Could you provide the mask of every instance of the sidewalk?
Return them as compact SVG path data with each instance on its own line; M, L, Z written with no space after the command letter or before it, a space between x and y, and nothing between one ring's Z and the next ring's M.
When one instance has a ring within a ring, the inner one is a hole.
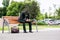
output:
M53 27L53 29L47 28L49 29L44 29L37 31L39 32L33 31L33 33L28 33L30 32L26 33L23 33L22 31L19 33L11 34L13 33L8 33L6 32L2 34L1 32L0 35L0 40L60 40L60 29L58 28L54 29Z

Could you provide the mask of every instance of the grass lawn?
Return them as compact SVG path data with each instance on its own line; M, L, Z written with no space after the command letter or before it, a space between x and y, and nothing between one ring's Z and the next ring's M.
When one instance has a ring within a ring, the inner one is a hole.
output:
M60 28L60 25L38 25L37 28L38 26L38 30L44 29L47 28ZM32 25L32 29L35 30L36 30L36 25ZM22 25L18 27L20 28L18 29L23 30L23 26ZM8 30L8 27L6 26L5 25L4 30ZM28 24L26 27L28 31L29 29ZM0 32L2 29L2 27L0 27Z

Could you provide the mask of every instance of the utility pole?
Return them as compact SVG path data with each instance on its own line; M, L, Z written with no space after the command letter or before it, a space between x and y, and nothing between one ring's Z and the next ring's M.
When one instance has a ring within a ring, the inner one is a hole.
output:
M44 17L45 20L45 14L44 13L45 9L42 10Z
M56 9L56 4L53 4L54 8L55 11ZM54 11L54 17L56 20L56 13Z
M50 15L51 13L51 7L49 7L49 11L48 18L52 15Z

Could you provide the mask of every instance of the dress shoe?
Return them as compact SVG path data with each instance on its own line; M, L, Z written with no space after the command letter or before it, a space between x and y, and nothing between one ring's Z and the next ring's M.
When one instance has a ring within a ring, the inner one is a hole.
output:
M34 32L30 31L28 32L32 33Z
M27 33L29 32L25 32L23 33Z

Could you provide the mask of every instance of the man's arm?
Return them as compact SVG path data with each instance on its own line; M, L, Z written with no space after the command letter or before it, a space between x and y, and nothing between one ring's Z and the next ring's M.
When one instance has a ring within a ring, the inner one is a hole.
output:
M26 19L30 19L30 15L28 14L27 13Z
M25 21L32 21L30 19L30 15L28 13L26 18L27 20Z

